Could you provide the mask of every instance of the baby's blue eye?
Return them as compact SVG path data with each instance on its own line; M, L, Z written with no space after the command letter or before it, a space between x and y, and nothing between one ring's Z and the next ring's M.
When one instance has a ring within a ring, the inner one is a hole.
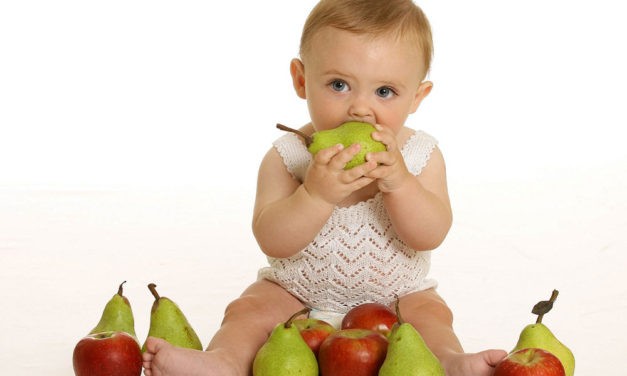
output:
M341 80L335 80L330 83L331 88L335 91L340 92L345 91L349 88L348 87L347 83Z
M378 96L384 98L388 98L396 94L395 93L390 87L384 86L386 87L381 87L376 90L377 97Z

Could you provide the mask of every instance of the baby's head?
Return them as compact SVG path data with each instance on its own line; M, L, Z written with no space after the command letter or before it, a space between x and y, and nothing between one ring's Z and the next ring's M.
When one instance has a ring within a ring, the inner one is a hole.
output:
M429 70L433 53L433 47L431 29L427 18L420 8L414 4L412 0L321 0L311 12L304 26L300 44L300 56L305 61L311 50L311 40L316 33L326 27L331 27L360 35L365 35L375 38L382 36L390 36L398 40L409 42L422 57L423 73L421 80L425 78Z

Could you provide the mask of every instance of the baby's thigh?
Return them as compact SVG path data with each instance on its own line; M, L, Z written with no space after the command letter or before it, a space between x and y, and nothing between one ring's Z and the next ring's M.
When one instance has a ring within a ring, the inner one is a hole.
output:
M257 322L266 320L273 325L279 322L287 320L290 316L304 307L302 303L281 286L266 280L262 279L253 283L243 292L241 296L229 304L226 309L225 318L232 319L243 319L254 318Z

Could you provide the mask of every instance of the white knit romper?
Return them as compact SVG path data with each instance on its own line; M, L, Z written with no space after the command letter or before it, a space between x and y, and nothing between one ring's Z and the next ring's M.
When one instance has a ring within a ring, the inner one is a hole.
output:
M289 258L268 258L269 266L259 270L259 277L275 282L287 290L306 305L316 310L343 314L353 307L368 302L378 302L388 305L394 302L396 297L437 286L435 280L427 279L430 263L430 251L412 251L395 233L383 204L382 195L379 191L373 198L348 207L336 207L331 216L314 240L304 249ZM301 140L295 134L287 133L273 143L283 160L288 170L297 180L302 182L311 157ZM415 175L420 174L438 141L423 131L416 131L402 148L402 154L409 171Z

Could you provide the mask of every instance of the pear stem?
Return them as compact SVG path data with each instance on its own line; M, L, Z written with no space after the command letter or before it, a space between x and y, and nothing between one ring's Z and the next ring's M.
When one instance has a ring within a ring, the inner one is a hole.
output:
M158 293L156 290L156 284L152 283L150 283L149 285L148 283L148 288L154 297L156 301L160 299L160 297Z
M396 297L395 308L398 324L401 325L405 322L404 321L401 315L400 308L400 300L397 295Z
M307 307L306 307L292 315L285 323L284 326L286 329L291 327L293 321L299 316L309 313L311 310L311 308Z
M544 301L540 302L535 306L534 307L534 313L536 313L537 311L538 317L536 321L536 325L542 323L543 316L551 310L556 299L559 293L559 291L555 289L554 289L549 300L550 301Z
M279 123L277 123L276 126L278 129L296 134L303 138L306 146L309 147L313 141L313 139L311 136L307 135L299 130L292 128L286 126Z
M127 281L123 281L119 286L117 294L121 296L123 296L123 286L126 282Z

